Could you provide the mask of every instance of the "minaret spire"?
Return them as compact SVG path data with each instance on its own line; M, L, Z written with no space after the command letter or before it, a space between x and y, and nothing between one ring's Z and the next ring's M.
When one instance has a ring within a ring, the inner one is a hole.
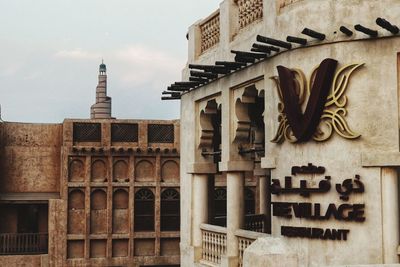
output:
M98 84L96 88L96 102L95 104L91 106L91 119L108 119L112 118L111 115L111 97L107 97L107 85L106 64L105 66L104 61L102 58L102 62L99 67Z

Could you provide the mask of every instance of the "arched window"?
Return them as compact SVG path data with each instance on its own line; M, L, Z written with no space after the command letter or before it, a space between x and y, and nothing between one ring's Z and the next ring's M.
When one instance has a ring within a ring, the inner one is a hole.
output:
M135 217L134 222L134 231L154 231L154 211L155 199L154 195L151 190L147 189L141 189L135 193L134 216Z
M179 231L180 227L180 196L178 191L174 189L167 189L162 192L161 197L161 231Z
M252 189L248 188L245 188L245 214L255 214L255 195Z

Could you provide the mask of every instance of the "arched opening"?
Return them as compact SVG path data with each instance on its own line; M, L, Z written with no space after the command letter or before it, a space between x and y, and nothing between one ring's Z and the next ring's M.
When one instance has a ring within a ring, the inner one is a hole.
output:
M129 180L128 173L128 164L123 160L119 160L115 162L113 168L113 181L126 182L130 181Z
M73 159L69 164L68 177L68 181L71 182L82 182L84 181L85 173L84 165L82 161L77 159Z
M138 181L153 181L155 180L154 175L154 168L153 163L147 160L142 160L136 164L135 173L135 180Z
M79 189L75 189L70 191L68 195L68 213L67 230L68 234L83 234L85 227L85 195L83 191Z
M155 198L153 192L149 189L140 189L135 193L134 216L134 231L154 231L154 214Z
M96 160L92 163L91 172L91 181L94 182L106 182L107 180L107 168L105 162L102 160Z
M107 227L107 196L106 192L102 189L97 189L92 192L90 199L91 207L91 218L90 233L95 234L101 234L106 233Z
M180 195L178 191L174 189L165 189L161 195L161 231L179 231L180 227Z
M179 180L179 166L176 162L172 160L167 160L162 166L161 174L162 180L162 181L167 182L178 182Z
M129 225L128 213L129 199L129 195L127 191L123 189L118 189L114 192L113 197L113 228L113 233L128 233L129 229L128 225Z

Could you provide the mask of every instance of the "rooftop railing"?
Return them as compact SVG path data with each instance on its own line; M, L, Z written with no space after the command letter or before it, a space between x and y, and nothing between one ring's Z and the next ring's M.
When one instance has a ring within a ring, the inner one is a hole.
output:
M218 9L217 11L212 14L200 24L201 38L201 53L202 53L218 44L220 40L220 14Z
M238 5L239 13L239 24L240 30L244 28L248 25L263 18L263 0L236 0L236 4Z

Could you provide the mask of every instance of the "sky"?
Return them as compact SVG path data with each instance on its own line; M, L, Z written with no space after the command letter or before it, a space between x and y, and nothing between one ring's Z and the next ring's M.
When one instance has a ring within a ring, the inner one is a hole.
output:
M179 119L179 101L161 101L161 93L172 82L180 80L181 72L187 62L187 41L185 37L189 26L218 9L220 1L212 0L57 0L0 0L0 93L1 119L5 121L60 123L65 118L90 118L90 105L95 103L95 89L97 85L98 68L102 58L107 66L108 84L108 95L112 97L112 115L120 119Z

